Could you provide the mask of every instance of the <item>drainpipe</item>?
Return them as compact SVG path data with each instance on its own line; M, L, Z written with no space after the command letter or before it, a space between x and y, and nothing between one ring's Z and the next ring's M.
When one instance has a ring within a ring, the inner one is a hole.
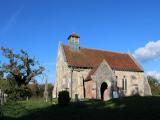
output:
M74 68L72 66L71 68L71 100L72 98L72 89L73 77L73 72Z

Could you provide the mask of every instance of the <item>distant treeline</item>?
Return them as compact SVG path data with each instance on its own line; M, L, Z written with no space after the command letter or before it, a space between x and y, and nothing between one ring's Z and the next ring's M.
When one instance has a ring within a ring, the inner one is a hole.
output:
M150 85L153 97L154 96L160 96L160 83L159 82L155 77L151 76L147 76L148 81Z

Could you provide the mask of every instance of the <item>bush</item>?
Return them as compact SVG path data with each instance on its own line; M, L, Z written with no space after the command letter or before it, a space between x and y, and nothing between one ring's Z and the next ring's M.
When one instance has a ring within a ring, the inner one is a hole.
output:
M30 91L26 88L21 87L19 88L14 88L6 90L5 94L6 92L8 96L7 99L13 101L22 100L26 100L26 98L31 96Z
M59 91L58 98L58 104L61 106L65 106L69 104L70 102L69 92L67 91L61 91L60 93Z
M152 76L147 76L148 81L150 85L153 97L154 96L160 96L160 84L158 80Z

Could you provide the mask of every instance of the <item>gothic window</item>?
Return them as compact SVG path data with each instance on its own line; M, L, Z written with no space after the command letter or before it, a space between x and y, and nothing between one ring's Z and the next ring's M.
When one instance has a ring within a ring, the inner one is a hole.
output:
M125 90L127 90L127 79L125 79Z
M122 80L122 90L126 90L125 91L127 90L127 78L126 80L125 75Z
M122 90L124 90L124 77L122 80Z

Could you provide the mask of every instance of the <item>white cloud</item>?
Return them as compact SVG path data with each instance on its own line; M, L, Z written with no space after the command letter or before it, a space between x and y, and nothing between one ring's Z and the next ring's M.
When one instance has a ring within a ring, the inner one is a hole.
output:
M141 61L143 61L156 60L160 58L160 40L156 41L155 42L153 41L148 42L144 47L141 47L136 50L135 49L134 56Z
M146 73L148 74L146 75L152 76L159 80L160 82L160 71L150 71Z

